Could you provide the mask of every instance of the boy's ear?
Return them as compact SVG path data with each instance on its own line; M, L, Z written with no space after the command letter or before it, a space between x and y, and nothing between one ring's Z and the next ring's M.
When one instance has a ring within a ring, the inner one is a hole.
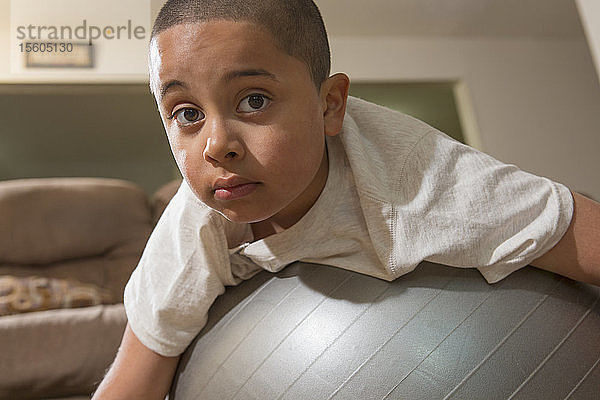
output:
M324 131L326 135L335 136L341 132L346 106L349 84L349 79L347 75L340 73L333 75L323 82L321 89L321 94L324 123Z

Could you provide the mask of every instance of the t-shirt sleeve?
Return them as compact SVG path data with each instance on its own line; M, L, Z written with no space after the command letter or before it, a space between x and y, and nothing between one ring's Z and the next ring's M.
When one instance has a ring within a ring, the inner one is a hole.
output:
M549 250L562 238L570 223L573 211L573 198L568 188L549 179L525 172L512 165L503 163L488 155L456 141L437 131L433 130L422 137L407 160L401 174L402 200L394 206L397 219L396 240L402 243L419 243L415 246L403 247L400 243L401 251L421 259L452 266L477 268L489 283L496 282L539 257Z
M224 292L226 285L233 285L239 282L231 275L226 239L217 219L198 201L184 182L162 215L148 242L138 265L125 288L124 302L129 324L136 336L146 347L164 356L175 356L181 354L206 323L208 310L216 297Z

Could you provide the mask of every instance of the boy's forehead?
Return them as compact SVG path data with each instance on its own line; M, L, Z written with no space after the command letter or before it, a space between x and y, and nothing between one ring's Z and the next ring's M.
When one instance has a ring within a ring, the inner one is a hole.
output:
M152 40L150 48L150 87L157 100L161 102L167 91L174 87L205 91L210 87L213 93L222 92L239 77L258 76L276 81L291 90L316 90L309 68L302 60L290 55L277 46L270 33L260 25L242 21L216 20L204 23L182 24L173 26L160 33Z
M159 33L152 41L150 47L150 72L151 78L161 80L171 73L184 72L194 69L225 64L231 67L238 64L241 69L250 66L256 68L261 66L256 64L270 65L277 65L289 56L276 45L271 35L265 28L253 23L242 21L214 20L201 23L178 24Z

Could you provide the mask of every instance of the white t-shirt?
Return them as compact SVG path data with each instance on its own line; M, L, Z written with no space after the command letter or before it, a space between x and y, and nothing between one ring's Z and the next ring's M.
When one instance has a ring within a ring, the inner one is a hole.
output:
M216 297L224 292L225 286L237 284L262 269L275 272L297 260L336 266L391 281L411 271L423 260L459 267L477 267L489 283L496 282L545 253L559 241L569 225L573 210L572 194L565 186L507 165L456 141L424 123L403 114L350 97L342 133L326 139L329 158L329 171L325 188L312 208L293 226L282 232L254 242L250 225L233 223L198 200L185 182L167 207L150 238L139 264L126 286L124 301L130 326L140 341L159 354L173 356L181 354L206 323L207 312Z

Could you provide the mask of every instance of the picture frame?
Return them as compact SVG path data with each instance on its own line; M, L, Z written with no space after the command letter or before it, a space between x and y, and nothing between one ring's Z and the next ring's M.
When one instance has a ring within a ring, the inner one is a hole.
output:
M94 61L93 46L87 42L66 42L47 41L43 42L24 42L20 44L21 50L24 55L24 63L26 68L94 68Z

